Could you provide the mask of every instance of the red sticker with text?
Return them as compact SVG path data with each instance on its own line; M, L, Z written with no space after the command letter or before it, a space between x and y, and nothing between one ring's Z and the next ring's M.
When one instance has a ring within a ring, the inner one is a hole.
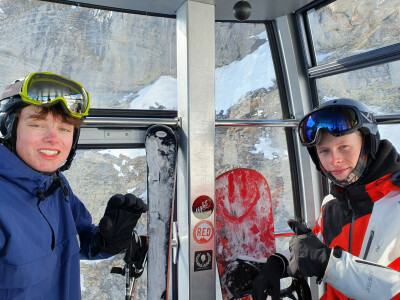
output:
M212 213L214 209L214 205L213 202L209 196L203 195L198 197L197 197L192 206L192 211L194 215L194 216L200 219L205 219L209 217Z
M196 224L193 231L193 237L196 242L200 244L204 244L210 241L213 237L214 233L214 229L212 224L210 221L204 220Z

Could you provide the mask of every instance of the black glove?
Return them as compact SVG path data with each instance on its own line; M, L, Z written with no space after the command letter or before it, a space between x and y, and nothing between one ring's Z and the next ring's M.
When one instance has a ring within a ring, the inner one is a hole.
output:
M252 292L252 300L265 300L269 294L273 300L279 300L280 290L280 279L288 276L286 271L288 264L288 260L282 255L278 254L274 254L269 256L266 263L262 266L260 272L255 279L253 283Z
M288 271L289 276L296 276L303 275L307 277L316 276L318 280L321 280L325 273L330 256L331 250L319 240L317 236L303 223L290 219L288 224L295 234L289 242L290 256Z
M120 195L122 194L113 195L108 202L104 215L100 221L99 226L99 230L97 237L100 248L100 250L113 255L120 253L126 249L127 249L130 244L133 231L142 213L146 212L148 209L146 204L139 198L132 194Z

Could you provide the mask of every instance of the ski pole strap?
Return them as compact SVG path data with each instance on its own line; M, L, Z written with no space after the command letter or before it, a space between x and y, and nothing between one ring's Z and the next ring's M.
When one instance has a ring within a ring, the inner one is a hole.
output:
M280 291L280 298L288 298L300 300L312 300L312 297L310 288L306 279L302 277L293 277L290 286ZM294 292L296 293L297 297L298 298L294 298Z
M135 256L141 246L141 240L135 230L133 230L131 239L128 247L125 252L124 260L126 264L130 265L134 263L135 259Z
M124 260L126 264L125 268L119 267L113 267L110 272L111 273L120 274L124 276L128 273L124 270L128 267L129 275L131 277L138 278L143 274L145 264L147 260L147 253L148 249L147 238L146 236L138 236L135 231L132 237L131 244L128 248L125 253Z
M124 260L127 264L131 265L134 264L136 268L137 268L141 269L147 257L148 246L147 243L147 237L145 236L138 236L136 232L135 230L131 240L130 245L126 251L125 253Z
M119 275L125 276L129 270L129 277L134 278L138 278L143 274L144 268L142 269L137 269L133 266L131 265L127 267L129 268L128 269L121 267L112 267L110 273L117 274L121 274Z
M271 255L270 254L270 258L271 256L276 257L281 260L282 264L283 264L283 268L281 276L281 278L287 277L288 276L287 271L288 263L289 265L287 258L281 254L279 253L275 253Z

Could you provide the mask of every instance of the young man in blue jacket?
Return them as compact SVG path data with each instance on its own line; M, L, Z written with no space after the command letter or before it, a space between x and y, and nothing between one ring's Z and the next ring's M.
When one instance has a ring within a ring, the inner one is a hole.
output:
M90 103L89 93L77 82L55 74L43 72L30 74L6 88L0 98L0 299L81 299L80 282L80 256L88 259L106 258L124 251L129 246L134 228L142 213L147 212L147 206L143 201L132 194L116 194L109 200L103 217L98 226L93 225L91 216L83 204L74 194L61 171L68 169L73 159L78 142L80 125L88 114Z

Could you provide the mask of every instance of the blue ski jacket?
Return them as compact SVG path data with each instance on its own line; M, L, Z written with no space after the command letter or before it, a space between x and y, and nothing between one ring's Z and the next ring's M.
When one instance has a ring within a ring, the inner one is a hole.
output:
M69 299L74 300L81 299L80 282L80 266L79 261L82 256L91 259L90 251L94 244L94 235L99 229L92 224L92 218L82 202L74 195L65 177L59 172L51 176L42 174L32 169L4 146L0 144L0 299L4 300ZM103 253L94 258L105 258L110 256ZM52 185L56 181L60 182Z

